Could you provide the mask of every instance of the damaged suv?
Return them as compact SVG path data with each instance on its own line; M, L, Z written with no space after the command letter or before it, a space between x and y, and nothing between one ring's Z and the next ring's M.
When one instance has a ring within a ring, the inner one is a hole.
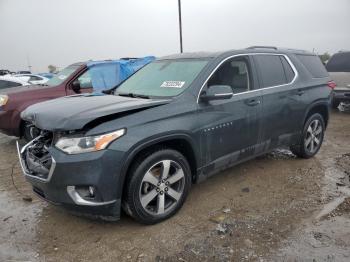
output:
M248 49L215 53L189 53L160 58L146 66L121 84L109 95L81 94L45 102L31 106L22 113L22 118L41 130L41 134L22 148L18 147L21 165L28 181L32 184L34 192L46 200L80 212L92 214L111 219L119 219L122 207L131 216L142 223L151 224L159 222L175 214L185 201L192 183L196 183L226 168L268 152L278 147L290 147L293 153L306 159L315 155L321 147L329 116L329 108L333 83L318 56L308 52L267 47L253 47Z

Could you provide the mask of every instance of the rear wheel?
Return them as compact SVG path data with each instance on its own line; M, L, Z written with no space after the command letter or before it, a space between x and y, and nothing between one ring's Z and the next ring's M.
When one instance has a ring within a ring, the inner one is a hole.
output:
M127 181L125 198L123 205L126 212L141 223L152 224L162 221L172 216L180 209L186 198L191 185L191 173L189 165L185 157L177 151L170 149L163 149L152 152L147 156L135 162L129 173L130 178Z
M300 140L300 144L291 147L291 151L296 155L303 158L310 158L317 154L322 144L324 136L325 126L323 117L317 113L309 117L304 126L302 136Z

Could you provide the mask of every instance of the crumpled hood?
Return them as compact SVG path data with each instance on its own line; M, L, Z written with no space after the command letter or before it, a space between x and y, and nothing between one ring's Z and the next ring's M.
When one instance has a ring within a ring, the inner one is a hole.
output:
M52 100L32 105L22 112L21 118L32 123L37 127L44 130L57 131L68 131L81 129L88 123L101 117L116 115L119 113L135 110L144 109L168 103L170 102L170 100L158 99L148 99L134 98L111 95L107 95L85 94L65 97Z

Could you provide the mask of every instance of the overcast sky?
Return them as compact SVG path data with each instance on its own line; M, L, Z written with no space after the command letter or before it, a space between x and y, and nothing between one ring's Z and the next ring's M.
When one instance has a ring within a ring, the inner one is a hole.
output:
M27 69L29 59L33 72L46 71L49 64L57 65L61 68L78 61L150 55L160 56L179 52L178 17L177 0L0 0L0 69L20 70ZM311 50L315 49L319 53L350 49L350 0L182 0L183 34L184 51L212 51L242 48L253 45L271 45Z

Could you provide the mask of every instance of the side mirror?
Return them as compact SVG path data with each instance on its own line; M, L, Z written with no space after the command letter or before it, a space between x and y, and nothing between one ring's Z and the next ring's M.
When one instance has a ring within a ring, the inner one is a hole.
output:
M76 81L73 81L72 86L72 90L77 93L80 93L81 85L80 87L80 82L78 80L74 80Z
M207 91L201 93L200 98L203 101L220 100L224 99L228 99L232 98L233 94L232 89L230 86L226 85L215 85L208 87Z

